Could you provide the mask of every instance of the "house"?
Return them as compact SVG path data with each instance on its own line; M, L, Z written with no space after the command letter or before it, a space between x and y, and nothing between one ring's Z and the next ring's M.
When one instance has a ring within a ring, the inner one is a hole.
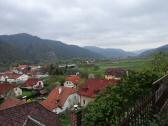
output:
M79 74L80 74L78 69L72 68L74 69L67 69L65 73L66 76L73 76L74 75L79 76Z
M120 80L123 76L128 74L128 71L124 69L120 68L110 68L106 70L105 75L105 79L109 80L113 79Z
M64 87L75 88L76 88L76 85L71 81L65 81L64 83Z
M79 67L75 64L69 64L68 63L67 68L71 68L69 69L73 68L77 68Z
M24 64L17 66L16 69L21 70L23 70L28 69L29 65L25 64Z
M22 75L18 74L17 74L11 71L7 71L3 73L1 73L0 77L0 81L3 82L7 82L11 83L16 82L16 79Z
M78 93L80 97L80 105L84 107L87 106L88 103L95 100L96 96L108 86L110 85L114 85L118 84L119 81L118 80L114 80L98 79L91 79L89 80L88 80L84 86L80 88L79 93Z
M41 89L45 86L44 85L43 81L38 79L39 78L29 78L21 87L21 88L26 89Z
M19 86L15 84L5 83L0 83L0 98L1 98L16 97L22 95L22 90L23 89L19 88Z
M75 75L70 76L66 77L66 81L64 82L64 86L67 87L76 88L78 83L79 83L80 77Z
M39 78L43 78L48 76L48 74L43 68L39 66L40 67L35 68L35 65L32 69L31 67L31 71L30 69L26 74L32 77Z
M45 73L47 72L40 66L30 65L19 65L18 67L14 67L12 71L15 73L20 74L24 74L28 75L32 77L38 77L39 78L48 76L49 75Z
M29 76L25 74L23 74L17 78L16 81L18 83L23 83L29 79Z
M47 74L41 74L37 73L36 75L33 75L33 77L38 78L44 78L50 76Z
M30 68L31 66L31 70L37 70L42 68L43 67L39 65L35 66L37 65L31 65Z
M0 103L0 110L2 110L13 107L19 105L21 105L25 103L25 101L20 100L16 98L8 98L10 99L6 99L1 105Z
M92 73L91 72L88 76L88 79L94 79L95 77L96 76Z
M13 67L12 71L17 74L25 74L30 70L30 66L28 65L22 64L24 65L20 65L16 67Z
M11 89L12 89L17 86L9 84L4 83L0 83L0 98L4 98L5 97L5 93Z
M0 122L1 126L62 126L62 125L59 120L57 115L51 112L46 109L40 104L36 102L30 102L32 103L27 103L23 104L8 108L9 109L0 110Z
M79 95L77 94L75 89L74 88L62 87L57 87L53 89L46 100L45 100L41 103L43 106L49 110L58 114L64 111L69 108L73 107L73 105L78 104L79 100Z
M62 64L57 66L60 68L66 68L70 69L74 68L78 68L79 67L75 64Z
M6 93L5 97L9 98L10 97L17 97L22 95L22 90L19 86L17 87L16 87L12 89L11 89Z
M3 82L16 83L14 82L18 83L22 83L26 81L29 77L28 75L22 74L17 74L13 72L9 71L11 72L7 71L9 72L3 72L5 73L1 74L0 79L1 82Z

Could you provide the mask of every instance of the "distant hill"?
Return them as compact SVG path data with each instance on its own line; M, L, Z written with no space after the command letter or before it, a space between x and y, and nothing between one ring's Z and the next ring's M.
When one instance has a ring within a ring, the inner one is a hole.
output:
M168 52L168 44L157 48L148 50L144 52L139 55L141 57L145 57L150 56L156 53L161 52Z
M81 58L101 58L102 56L93 52L89 51L86 49L73 45L68 45L63 43L59 41L50 40L44 39L38 38L40 37L30 35L25 33L20 33L22 34L6 35L0 35L0 64L13 63L13 62L22 61L33 63L47 62L51 62L55 61L59 59Z
M107 58L126 58L131 56L135 56L136 54L132 52L128 52L121 49L106 48L106 49L93 46L86 46L83 48L85 48L98 54L100 54Z
M144 52L149 50L151 49L142 49L140 50L132 51L132 53L136 54L134 55L139 55Z

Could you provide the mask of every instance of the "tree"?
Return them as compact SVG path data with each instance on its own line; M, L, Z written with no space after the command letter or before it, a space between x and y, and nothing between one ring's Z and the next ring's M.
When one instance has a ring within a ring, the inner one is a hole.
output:
M158 77L156 74L149 71L145 72L139 73L130 73L130 76L125 78L119 85L115 86L111 86L109 87L97 97L95 101L89 104L84 110L83 125L86 126L90 126L94 125L99 126L111 126L112 124L116 124L116 120L120 118L120 116L123 116L124 112L128 110L131 106L133 106L136 101L141 97L150 93L151 92L152 84L154 81L158 79Z
M157 72L163 74L161 73L166 74L168 71L168 54L166 53L160 52L156 54L155 53L154 58L152 62L153 70Z
M49 69L49 74L52 75L63 75L65 71L65 69L63 68L59 68L58 64L50 64Z

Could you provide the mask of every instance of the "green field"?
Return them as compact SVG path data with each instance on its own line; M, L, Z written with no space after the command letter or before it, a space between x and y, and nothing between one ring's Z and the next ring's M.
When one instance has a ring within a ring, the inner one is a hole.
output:
M22 95L22 96L26 96L29 97L33 95L32 90L23 90Z
M152 60L150 59L125 59L125 60L109 61L104 61L103 63L103 61L96 64L100 67L100 69L115 68L123 68L131 70L140 71L146 69L146 70L151 69L151 64Z
M130 70L137 71L150 70L152 66L151 63L152 63L152 59L124 59L120 60L115 60L115 61L110 60L98 61L95 63L96 67L93 67L81 66L80 69L81 72L87 74L93 73L94 74L98 77L103 77L106 69L109 68L124 68Z

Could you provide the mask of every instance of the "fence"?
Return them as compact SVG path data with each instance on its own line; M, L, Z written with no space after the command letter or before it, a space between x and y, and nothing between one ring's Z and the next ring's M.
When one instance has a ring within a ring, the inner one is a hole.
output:
M151 95L151 96L141 98L143 99L133 107L132 106L131 111L126 112L126 117L124 117L121 121L120 126L140 126L146 123L147 118L152 114L157 113L158 113L163 110L164 110L165 107L168 107L168 75L166 75L153 83L153 91Z

